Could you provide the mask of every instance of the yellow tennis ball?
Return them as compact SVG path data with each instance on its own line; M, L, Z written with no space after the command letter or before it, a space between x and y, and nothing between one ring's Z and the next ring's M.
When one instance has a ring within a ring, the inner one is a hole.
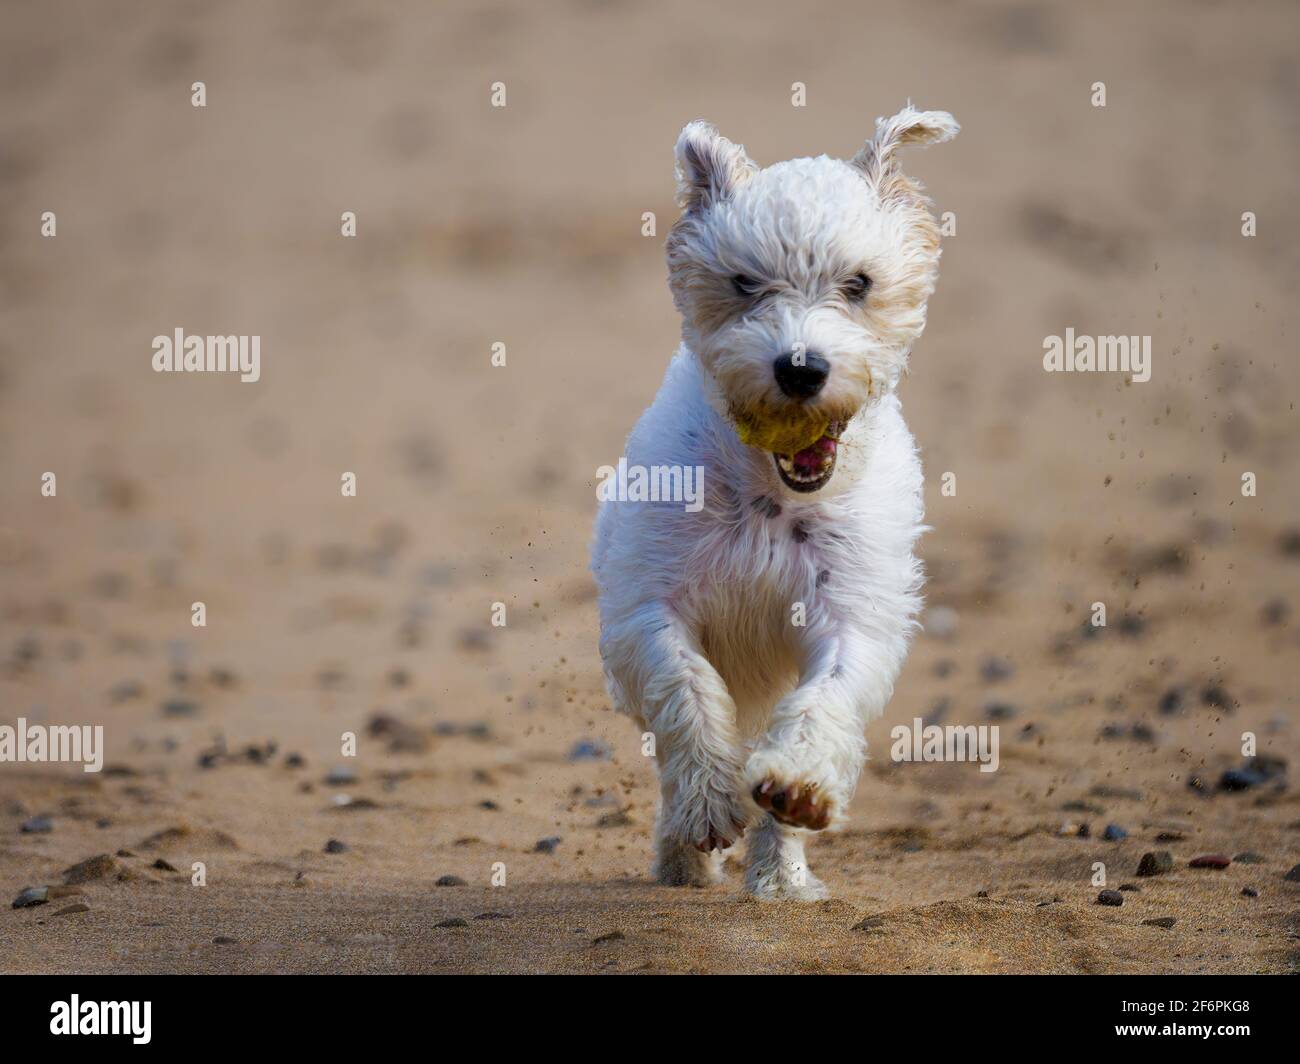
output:
M828 418L812 411L797 409L779 415L766 417L750 414L739 415L736 419L737 434L742 443L778 454L792 455L812 445L825 435L830 423Z

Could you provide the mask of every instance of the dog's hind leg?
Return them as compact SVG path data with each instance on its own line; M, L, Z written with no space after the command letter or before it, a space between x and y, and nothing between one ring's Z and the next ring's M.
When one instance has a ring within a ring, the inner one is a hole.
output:
M769 815L750 828L747 837L747 867L745 885L750 893L763 900L783 900L814 901L828 897L827 887L809 871L804 852L803 832L799 829L783 825Z
M624 695L655 738L655 753L660 775L662 802L657 828L657 875L663 883L697 883L711 878L707 863L684 852L692 848L701 858L715 850L728 849L743 832L750 814L740 797L742 754L736 731L734 704L722 678L705 657L687 625L665 604L647 604L619 624L607 625L602 641L602 656Z

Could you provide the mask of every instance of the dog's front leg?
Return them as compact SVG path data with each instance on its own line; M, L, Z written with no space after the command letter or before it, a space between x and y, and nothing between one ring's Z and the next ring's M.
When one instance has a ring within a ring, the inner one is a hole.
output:
M821 617L796 633L801 659L800 684L776 704L769 727L749 758L745 770L745 788L759 806L788 827L821 830L843 820L866 756L865 725L880 714L889 699L904 645L895 648L874 641L850 625Z
M645 606L602 640L602 651L609 668L655 738L655 753L659 768L662 800L657 827L657 877L663 883L700 885L716 878L717 868L711 851L727 849L743 833L748 816L739 789L743 759L736 731L734 703L721 676L704 656L694 631L665 603Z

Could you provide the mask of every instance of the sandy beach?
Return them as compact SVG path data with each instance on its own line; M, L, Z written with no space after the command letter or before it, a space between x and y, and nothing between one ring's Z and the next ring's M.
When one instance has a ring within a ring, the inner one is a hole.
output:
M50 1L5 11L0 68L0 725L102 725L104 765L0 763L0 890L47 889L42 903L0 910L0 972L1294 973L1300 969L1300 504L1297 331L1300 12L1293 3L836 3L124 3ZM615 462L680 339L662 256L674 213L672 145L685 122L706 117L761 163L824 153L845 157L907 100L954 113L962 135L906 161L956 227L901 396L926 467L926 620L882 721L845 831L815 837L808 854L834 899L805 906L747 900L735 860L719 887L669 890L649 878L657 784L633 723L613 713L602 684L588 552L598 467ZM176 331L260 336L260 378L152 371L152 338ZM1000 767L892 761L890 729L916 720L1000 727ZM1043 372L1043 338L1065 332L1151 336L1152 377ZM1145 854L1169 854L1167 870L1138 875Z

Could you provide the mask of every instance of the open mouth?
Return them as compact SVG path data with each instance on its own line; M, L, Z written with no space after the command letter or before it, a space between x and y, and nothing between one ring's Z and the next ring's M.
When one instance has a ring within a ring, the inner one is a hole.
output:
M793 454L772 453L777 470L783 482L795 492L810 493L819 490L829 482L834 472L837 454L838 440L842 427L839 423L828 426L827 432L810 445Z

